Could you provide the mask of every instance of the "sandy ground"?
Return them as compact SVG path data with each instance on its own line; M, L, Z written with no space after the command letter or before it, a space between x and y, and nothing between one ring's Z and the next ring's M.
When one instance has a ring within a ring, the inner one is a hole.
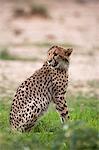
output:
M0 0L0 12L1 17L0 18L0 44L6 45L9 44L29 43L46 41L57 42L69 43L74 45L78 45L89 48L99 47L99 8L99 2L97 1L96 3L91 1L87 3L81 5L81 3L77 3L76 0L49 0L51 1L45 0L41 0L37 1L33 0L26 1L28 0L13 0L15 1L9 0ZM50 16L50 18L45 18L38 16L19 17L15 17L14 14L14 10L18 8L23 8L28 11L29 7L31 7L33 3L39 3L37 4L42 5L47 9Z

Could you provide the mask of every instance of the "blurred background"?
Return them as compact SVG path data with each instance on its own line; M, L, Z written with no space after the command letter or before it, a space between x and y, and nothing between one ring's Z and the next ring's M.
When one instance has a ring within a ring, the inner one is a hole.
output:
M80 92L87 93L92 95L99 96L99 0L49 0L51 1L45 0L0 0L0 45L0 94L8 92L10 93L14 89L25 79L31 75L34 71L42 66L43 62L46 58L47 50L53 45L59 45L65 48L69 47L73 47L74 51L71 57L70 72L70 82L69 91L73 91L70 93ZM12 85L12 89L8 88ZM2 91L6 91L3 93Z

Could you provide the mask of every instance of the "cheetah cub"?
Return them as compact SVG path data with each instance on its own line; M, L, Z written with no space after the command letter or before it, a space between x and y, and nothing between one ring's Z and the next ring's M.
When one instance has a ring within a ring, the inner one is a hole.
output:
M10 120L11 128L14 129L21 131L21 132L28 131L35 125L35 123L40 116L47 110L49 105L52 101L55 103L57 111L59 112L62 122L63 122L68 118L69 118L67 105L64 97L64 93L65 95L68 84L68 72L69 62L70 56L73 50L71 49L65 49L57 46L53 46L48 50L48 54L47 59L43 65L41 69L37 70L34 74L22 83L18 88L14 97L13 102L11 108L10 116Z

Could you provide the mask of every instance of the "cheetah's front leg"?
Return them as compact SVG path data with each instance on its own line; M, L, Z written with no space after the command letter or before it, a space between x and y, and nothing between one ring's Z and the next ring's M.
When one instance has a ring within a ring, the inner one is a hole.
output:
M67 104L65 100L64 95L63 96L61 95L57 96L56 95L54 103L56 104L56 108L59 113L61 118L61 122L64 123L68 118L69 120L68 109Z

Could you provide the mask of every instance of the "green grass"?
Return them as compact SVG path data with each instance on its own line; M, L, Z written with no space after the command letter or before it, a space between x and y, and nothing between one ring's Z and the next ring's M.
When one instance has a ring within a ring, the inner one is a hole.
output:
M0 50L0 59L7 60L16 60L16 57L11 55L8 51L8 49L6 48L4 48Z
M39 59L37 57L29 58L17 56L10 54L9 50L6 48L4 48L0 50L0 59L3 60L12 60L25 61L37 61Z
M98 108L99 110L99 104L98 100L94 97L88 97L79 95L74 97L74 96L69 97L68 104L70 111L71 120L63 126L61 124L58 113L55 110L54 106L52 104L50 107L47 113L38 121L37 125L33 128L31 132L29 133L12 132L10 129L9 122L9 115L11 102L11 98L9 97L0 98L0 149L5 150L18 150L16 149L23 150L51 150L58 150L56 149L63 150L91 150L93 149L98 150L98 146L99 135L97 131L98 131L99 127L99 122L98 118L99 114Z

